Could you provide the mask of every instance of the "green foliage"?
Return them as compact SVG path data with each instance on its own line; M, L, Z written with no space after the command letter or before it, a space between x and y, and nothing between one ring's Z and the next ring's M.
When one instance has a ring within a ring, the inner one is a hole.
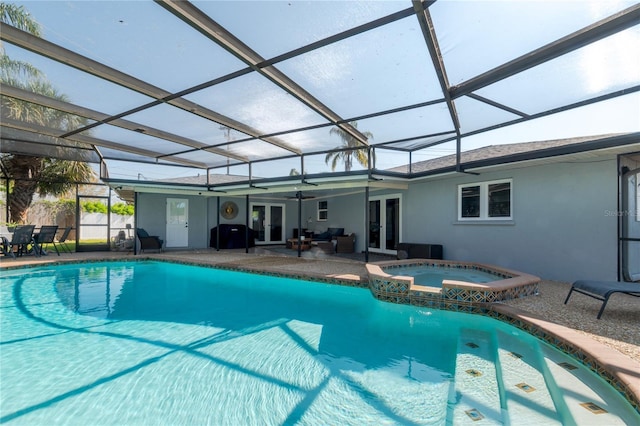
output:
M102 213L106 214L107 212L107 206L101 202L97 201L85 201L87 202L82 202L81 206L83 211L87 213Z
M57 202L60 208L60 211L63 211L71 213L71 212L75 212L76 205L76 201L72 199L59 199Z
M58 160L46 157L43 161L43 167L40 174L38 185L38 192L42 195L48 194L57 196L64 195L75 188L74 182L90 182L96 179L94 171L88 163L77 161Z
M367 144L359 140L343 129L334 127L330 130L330 134L339 136L342 141L342 145L337 147L340 151L336 151L327 153L325 159L325 163L329 165L331 162L331 170L335 171L338 161L343 161L345 165L345 171L351 171L354 157L363 167L367 168L369 159L368 154ZM373 133L366 131L359 132L368 140L373 138ZM357 130L357 121L350 121L349 125ZM375 160L375 155L372 150L372 160Z
M86 201L81 204L83 212L90 213L100 213L107 214L107 206L103 202L97 201ZM126 216L132 216L134 213L134 206L124 203L120 202L112 205L111 208L111 212L114 214Z
M134 206L129 204L118 202L120 203L116 203L111 206L111 212L114 214L125 216L132 216L134 213Z

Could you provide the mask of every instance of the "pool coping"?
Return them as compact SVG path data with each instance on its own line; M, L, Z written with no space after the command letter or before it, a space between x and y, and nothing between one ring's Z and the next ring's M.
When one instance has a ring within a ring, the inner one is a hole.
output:
M533 335L548 343L559 350L569 355L598 375L622 394L640 414L640 363L635 362L619 352L571 328L551 322L533 313L500 303L493 303L486 315L512 325Z
M635 410L640 413L640 363L605 345L588 336L580 334L575 330L546 320L530 312L496 302L491 302L474 305L462 304L448 306L444 309L488 316L512 325L545 341L562 352L567 354L601 377L622 394ZM285 269L279 270L273 264L269 265L272 270L264 270L264 264L252 265L244 262L240 265L234 262L219 263L186 259L182 257L153 254L144 254L130 257L95 257L84 259L60 259L43 263L15 265L0 264L0 271L71 264L78 263L156 261L183 264L285 277L355 287L370 288L368 277L351 274L325 274L310 272L293 272ZM372 291L373 297L380 299ZM393 300L386 300L395 303L400 303Z

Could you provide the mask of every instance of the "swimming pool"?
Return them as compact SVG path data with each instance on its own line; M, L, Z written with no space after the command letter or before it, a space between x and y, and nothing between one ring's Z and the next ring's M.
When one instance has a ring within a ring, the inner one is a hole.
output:
M0 423L26 424L474 424L479 417L492 424L521 424L524 418L536 424L586 423L595 419L601 424L634 424L640 419L629 403L599 377L573 359L517 329L490 318L375 301L367 289L340 286L160 262L142 261L68 265L4 272L0 280L1 325L0 380L2 384Z

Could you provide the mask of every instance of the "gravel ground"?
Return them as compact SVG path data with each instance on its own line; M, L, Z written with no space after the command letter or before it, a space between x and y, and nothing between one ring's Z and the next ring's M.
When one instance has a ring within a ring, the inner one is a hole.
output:
M541 281L539 295L505 302L505 304L539 315L549 321L569 327L602 343L640 362L640 298L617 293L611 296L601 319L597 320L597 314L603 302L575 292L565 306L564 301L571 287L569 283L550 281Z

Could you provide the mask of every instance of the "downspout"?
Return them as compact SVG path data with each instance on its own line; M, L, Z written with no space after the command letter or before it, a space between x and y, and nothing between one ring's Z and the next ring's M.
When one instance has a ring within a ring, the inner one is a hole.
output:
M624 218L618 213L617 230L617 280L621 282L622 272L622 266L623 258L622 254L623 250L623 222ZM622 192L622 182L624 178L625 171L621 165L621 155L617 155L617 169L618 173L617 192L617 200L618 212L623 211L623 204L621 190Z

